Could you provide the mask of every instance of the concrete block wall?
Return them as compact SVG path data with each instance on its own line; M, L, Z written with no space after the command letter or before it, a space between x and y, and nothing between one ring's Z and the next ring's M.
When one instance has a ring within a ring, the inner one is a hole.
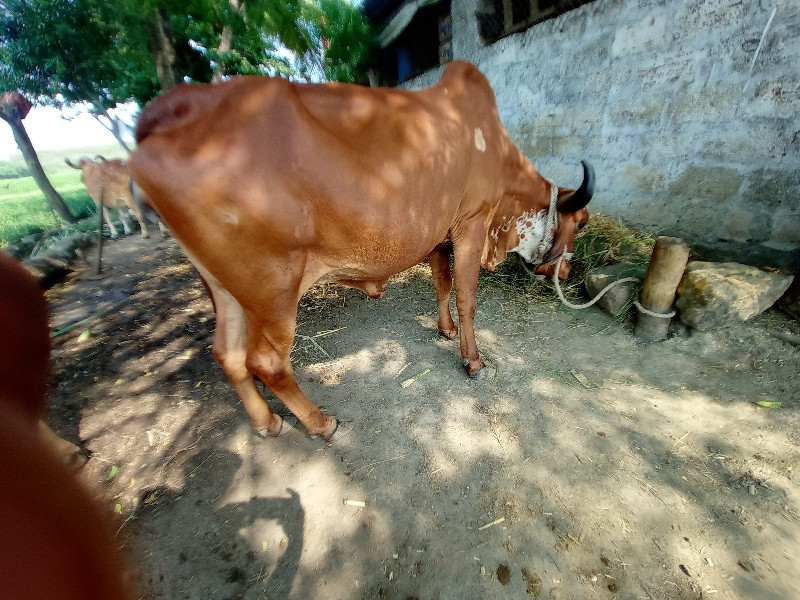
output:
M684 237L702 257L738 260L752 264L782 266L800 270L800 0L599 0L489 45L480 42L475 15L478 0L452 0L453 56L475 62L493 83L502 119L513 139L546 177L561 185L575 185L580 177L579 159L590 159L597 171L597 191L590 207L659 233ZM441 67L412 81L407 87L427 86L439 78ZM773 9L778 7L754 64L753 58Z

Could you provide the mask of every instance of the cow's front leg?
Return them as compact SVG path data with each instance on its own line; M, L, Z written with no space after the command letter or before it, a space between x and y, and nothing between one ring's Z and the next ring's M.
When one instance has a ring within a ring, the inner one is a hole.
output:
M479 226L473 226L472 235L465 235L461 241L454 241L454 256L456 299L460 328L460 349L464 368L470 377L477 377L480 371L485 367L485 363L480 359L475 338L474 321L481 252L485 234Z
M454 339L458 334L458 328L453 321L450 309L450 301L452 286L452 278L450 266L450 258L451 244L438 245L428 256L428 261L431 268L433 283L438 305L438 330L440 334L448 339Z

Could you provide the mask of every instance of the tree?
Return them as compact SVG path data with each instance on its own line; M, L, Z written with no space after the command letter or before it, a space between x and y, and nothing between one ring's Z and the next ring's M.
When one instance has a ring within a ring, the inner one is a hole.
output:
M368 66L375 47L374 39L369 24L359 10L349 2L338 0L320 0L321 15L319 19L320 35L323 39L325 75L327 79L336 81L366 83Z
M32 176L43 193L48 204L62 220L68 223L72 223L76 221L63 199L53 187L42 168L37 155L22 122L27 115L32 105L29 101L20 94L15 92L7 92L0 95L0 117L8 123L12 130L15 139Z
M206 82L235 74L267 74L311 80L363 81L373 42L369 28L360 12L348 0L121 0L111 3L101 0L0 0L0 92L24 92L36 102L56 107L85 102L92 113L128 149L109 111L119 103L134 99L141 105L183 80ZM7 104L0 115L10 125L31 172L51 205L65 221L75 220L46 177L22 124L23 116L12 102ZM292 63L282 50L289 49L298 59Z

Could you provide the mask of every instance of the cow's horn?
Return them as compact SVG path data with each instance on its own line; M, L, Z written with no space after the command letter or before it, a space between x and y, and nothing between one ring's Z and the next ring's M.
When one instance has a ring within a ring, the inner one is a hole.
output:
M76 165L72 163L68 157L65 157L64 160L65 163L70 167L74 169L80 169L81 167Z
M583 180L579 188L575 191L562 197L558 201L557 208L559 212L565 213L569 213L577 211L585 207L589 202L593 196L595 176L593 167L586 161L582 159L581 163L584 171Z

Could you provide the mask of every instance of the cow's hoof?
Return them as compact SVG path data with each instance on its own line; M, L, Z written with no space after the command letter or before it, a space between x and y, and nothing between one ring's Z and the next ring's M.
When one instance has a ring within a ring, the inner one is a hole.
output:
M494 375L494 369L486 366L484 362L480 359L472 363L468 360L463 360L463 365L468 376L474 380L482 380L487 379Z
M84 466L88 461L90 457L90 452L81 448L77 448L75 451L64 455L62 459L67 466L72 469L78 469Z
M334 417L329 416L325 418L327 421L325 431L321 434L324 440L331 441L334 435L339 428L340 422Z
M340 441L347 436L353 432L354 428L354 423L351 421L337 421L337 427L334 432L331 436L325 439L329 442L336 442Z
M294 428L298 420L292 415L288 415L282 418L279 414L274 416L279 419L279 423L278 427L271 430L268 428L256 428L255 430L256 434L263 438L272 437L279 437L283 435Z
M448 331L440 329L438 329L438 334L442 337L449 340L455 339L458 335L458 328L454 327L453 329Z

